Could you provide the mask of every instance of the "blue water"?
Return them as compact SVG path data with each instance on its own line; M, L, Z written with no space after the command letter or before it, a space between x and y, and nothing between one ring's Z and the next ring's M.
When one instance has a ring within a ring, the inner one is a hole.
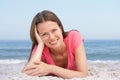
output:
M120 60L120 40L89 40L85 42L85 49L87 54L87 58L90 60Z
M27 59L29 55L31 47L31 43L32 42L28 41L23 40L25 41L21 40L13 40L11 41L0 41L0 59L4 59L2 60L7 59Z
M85 40L84 45L85 43L85 49L88 61L89 60L120 60L120 40ZM20 40L6 41L8 40L4 41L0 41L0 60L12 59L27 60L30 52L31 47L31 43L30 41Z

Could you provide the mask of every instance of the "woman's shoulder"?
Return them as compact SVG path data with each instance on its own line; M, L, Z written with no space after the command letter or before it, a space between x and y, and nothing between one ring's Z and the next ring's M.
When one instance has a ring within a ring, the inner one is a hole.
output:
M65 36L64 40L74 40L80 37L81 37L79 31L77 30L71 30L69 31L68 32L68 33L66 37Z
M71 30L69 31L67 36L73 36L79 34L80 34L78 30Z

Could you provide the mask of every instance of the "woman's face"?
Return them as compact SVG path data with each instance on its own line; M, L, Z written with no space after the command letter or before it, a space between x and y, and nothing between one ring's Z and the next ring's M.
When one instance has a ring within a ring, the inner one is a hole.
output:
M49 47L50 48L55 48L60 47L63 41L62 31L56 22L50 21L45 21L47 22L39 23L37 26L37 28L40 36L45 45Z

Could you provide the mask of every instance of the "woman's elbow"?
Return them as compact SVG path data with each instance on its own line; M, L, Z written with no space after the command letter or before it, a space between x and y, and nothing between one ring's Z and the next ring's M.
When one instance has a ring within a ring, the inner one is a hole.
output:
M87 77L88 76L88 72L85 72L83 77Z
M88 71L84 72L80 72L80 77L87 77L88 75Z

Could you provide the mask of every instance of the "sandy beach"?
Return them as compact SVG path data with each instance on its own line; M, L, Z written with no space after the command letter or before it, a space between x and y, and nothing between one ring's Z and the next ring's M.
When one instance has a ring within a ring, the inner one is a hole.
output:
M65 79L58 77L49 76L37 77L36 76L34 77L27 76L26 74L21 73L21 71L25 64L25 62L15 63L3 63L1 64L0 62L0 80L120 80L120 61L88 61L88 65L89 71L88 76L84 78L79 78Z

